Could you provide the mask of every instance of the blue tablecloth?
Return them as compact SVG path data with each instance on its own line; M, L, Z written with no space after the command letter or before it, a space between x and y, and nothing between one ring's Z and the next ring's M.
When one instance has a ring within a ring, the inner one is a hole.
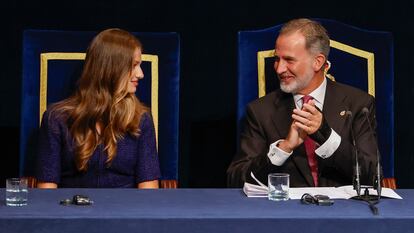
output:
M189 232L193 233L202 232L214 233L219 232L301 232L310 233L333 232L337 233L346 232L380 233L401 232L414 232L414 190L397 190L404 200L384 199L377 205L379 209L379 216L374 216L366 203L354 200L336 200L333 206L302 205L297 199L284 202L275 202L269 201L265 198L247 198L240 189L175 189L153 190L123 189L85 189L29 190L29 205L22 207L7 207L4 202L5 190L0 188L0 232L77 232L81 233L92 232L117 232L121 233L132 232ZM58 204L60 200L71 197L75 194L88 195L95 203L91 206L64 206Z

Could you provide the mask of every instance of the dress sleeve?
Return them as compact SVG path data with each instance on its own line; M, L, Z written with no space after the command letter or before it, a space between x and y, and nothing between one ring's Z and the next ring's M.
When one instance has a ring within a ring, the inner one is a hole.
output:
M151 115L148 113L144 113L141 119L140 126L140 133L138 141L138 156L136 168L136 183L155 180L160 179L161 175L156 145L155 131L153 121Z
M36 167L36 178L39 180L37 181L46 182L60 183L61 165L61 148L62 142L61 131L58 120L51 115L47 110L43 115L41 126L39 132L39 143L37 160Z

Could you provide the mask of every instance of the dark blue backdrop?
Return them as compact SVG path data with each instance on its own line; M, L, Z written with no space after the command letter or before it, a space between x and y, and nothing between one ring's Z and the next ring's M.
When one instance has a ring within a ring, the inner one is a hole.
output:
M118 27L132 31L175 31L180 34L182 47L181 62L180 130L181 134L180 163L180 186L185 187L225 187L225 171L236 149L236 93L237 31L266 28L296 17L331 18L352 25L370 30L389 31L393 33L395 45L395 174L400 188L414 188L414 157L411 147L414 127L411 123L411 113L409 101L414 98L414 80L410 77L414 70L412 55L414 48L414 30L411 30L414 17L411 11L414 7L414 1L396 1L374 0L360 1L352 0L335 2L323 0L317 2L304 0L293 1L213 0L175 1L98 0L80 1L49 1L7 0L0 4L0 27L2 31L0 39L1 62L0 79L0 132L3 136L0 144L2 159L0 166L0 186L4 186L4 178L18 175L18 157L21 75L21 47L22 31L29 28L36 29L80 30L98 31L110 27Z

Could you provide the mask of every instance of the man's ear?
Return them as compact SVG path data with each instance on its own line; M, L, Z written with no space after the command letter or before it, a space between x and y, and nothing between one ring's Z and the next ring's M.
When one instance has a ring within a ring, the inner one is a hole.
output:
M319 70L323 69L326 62L326 58L323 54L319 53L318 56L317 54L314 60L313 68L315 72L319 71Z

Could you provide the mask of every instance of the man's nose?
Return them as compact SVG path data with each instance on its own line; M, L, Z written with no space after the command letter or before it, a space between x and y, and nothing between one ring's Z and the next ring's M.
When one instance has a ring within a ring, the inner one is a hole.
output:
M286 65L286 63L282 61L276 61L274 64L274 68L276 73L279 74L281 74L287 70Z

